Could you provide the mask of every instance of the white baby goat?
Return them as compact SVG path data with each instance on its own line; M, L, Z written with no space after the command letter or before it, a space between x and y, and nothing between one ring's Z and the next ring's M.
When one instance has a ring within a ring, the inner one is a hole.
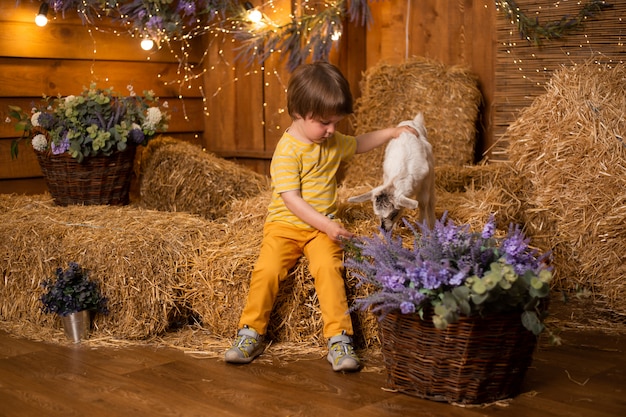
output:
M418 132L417 136L407 133L403 133L398 137L391 140L386 147L383 165L383 184L366 193L347 199L352 203L359 203L369 200L373 201L373 210L380 220L382 229L387 231L391 230L400 216L402 208L416 209L419 205L419 221L422 222L426 219L428 226L432 228L435 222L435 186L434 159L431 145L427 139L427 134L422 113L420 111L413 120L404 121L399 124L412 126Z

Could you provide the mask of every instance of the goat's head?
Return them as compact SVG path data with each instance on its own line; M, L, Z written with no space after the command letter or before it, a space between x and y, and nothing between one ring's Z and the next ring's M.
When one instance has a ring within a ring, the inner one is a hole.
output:
M348 202L354 203L358 203L371 200L373 204L373 211L380 221L380 227L386 231L390 231L397 222L400 217L403 208L415 209L419 206L417 201L402 195L396 195L393 185L380 186L358 196L348 198Z

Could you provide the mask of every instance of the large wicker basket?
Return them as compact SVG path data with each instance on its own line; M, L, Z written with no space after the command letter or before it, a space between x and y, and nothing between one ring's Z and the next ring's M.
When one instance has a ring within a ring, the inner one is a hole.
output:
M129 203L129 195L131 179L136 147L130 146L123 152L117 152L109 156L86 157L81 163L66 153L56 155L46 152L35 151L50 193L57 205L65 206L74 204L91 205L125 205Z
M452 403L475 404L488 403L518 395L526 372L532 361L532 357L536 344L536 336L522 326L520 313L501 314L488 317L461 317L458 323L449 325L445 330L436 330L429 315L421 320L417 314L406 315L394 312L387 315L380 323L381 344L387 375L388 388L421 398Z

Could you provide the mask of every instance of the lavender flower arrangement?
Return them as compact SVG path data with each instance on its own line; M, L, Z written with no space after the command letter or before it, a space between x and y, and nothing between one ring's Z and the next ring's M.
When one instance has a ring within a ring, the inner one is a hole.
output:
M96 282L89 279L87 271L82 268L75 262L70 262L67 269L57 268L55 275L55 279L50 279L42 281L42 287L47 290L40 298L45 313L54 313L64 316L80 311L87 310L99 312L104 314L108 314L107 302L107 298L102 296Z
M101 155L109 156L115 152L123 151L130 145L144 144L158 132L167 130L169 115L158 107L158 99L152 91L144 91L144 97L136 95L132 86L128 86L129 96L122 96L111 88L101 90L94 82L79 95L59 96L54 98L44 96L41 104L33 107L30 114L25 113L19 106L9 106L9 114L17 121L15 126L17 130L23 130L25 134L32 136L31 142L35 151L56 154L68 153L80 162L86 157ZM12 157L17 157L17 139L13 143L11 149ZM167 102L162 106L167 108Z
M518 226L511 225L503 238L495 238L495 219L493 214L480 233L470 231L469 225L457 225L447 218L447 212L431 229L420 223L413 225L405 220L405 224L413 231L414 239L412 247L408 247L400 237L394 238L389 231L369 238L358 238L346 243L346 268L359 279L359 285L371 285L374 291L369 296L355 300L354 308L363 310L370 309L382 318L389 312L398 310L403 314L418 313L422 319L426 310L431 310L434 325L441 330L449 324L458 321L460 315L487 314L515 311L520 311L524 326L537 335L544 329L543 320L547 311L541 303L549 295L549 286L552 276L551 269L548 265L549 253L540 254L529 246L529 241Z

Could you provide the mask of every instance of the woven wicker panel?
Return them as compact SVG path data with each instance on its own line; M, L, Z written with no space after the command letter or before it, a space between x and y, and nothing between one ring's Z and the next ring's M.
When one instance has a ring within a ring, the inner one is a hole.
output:
M35 151L36 155L49 190L56 204L62 206L74 204L93 205L125 205L129 203L129 192L136 147L132 146L123 152L117 152L110 156L103 156L87 157L80 164L67 153L56 155L48 153Z
M488 403L517 395L526 372L532 361L532 357L537 338L523 327L519 313L501 314L487 318L475 317L461 317L458 323L449 325L445 330L436 330L429 316L422 320L416 315L405 315L391 312L380 323L380 333L388 387L413 396L438 401L471 404Z
M497 24L497 50L495 74L495 87L493 107L493 138L496 142L492 150L492 159L508 160L507 149L511 138L501 139L509 125L517 119L520 111L531 105L535 98L545 93L546 84L551 78L554 72L562 67L585 63L591 59L595 60L599 63L612 64L623 63L625 58L624 40L626 36L626 1L609 1L612 7L599 13L596 18L586 20L583 27L566 35L561 39L544 40L538 45L521 38L515 22L498 15ZM549 2L545 0L519 0L515 3L528 16L536 17L543 24L558 22L564 17L571 18L575 17L581 9L582 3L577 1L561 2Z

